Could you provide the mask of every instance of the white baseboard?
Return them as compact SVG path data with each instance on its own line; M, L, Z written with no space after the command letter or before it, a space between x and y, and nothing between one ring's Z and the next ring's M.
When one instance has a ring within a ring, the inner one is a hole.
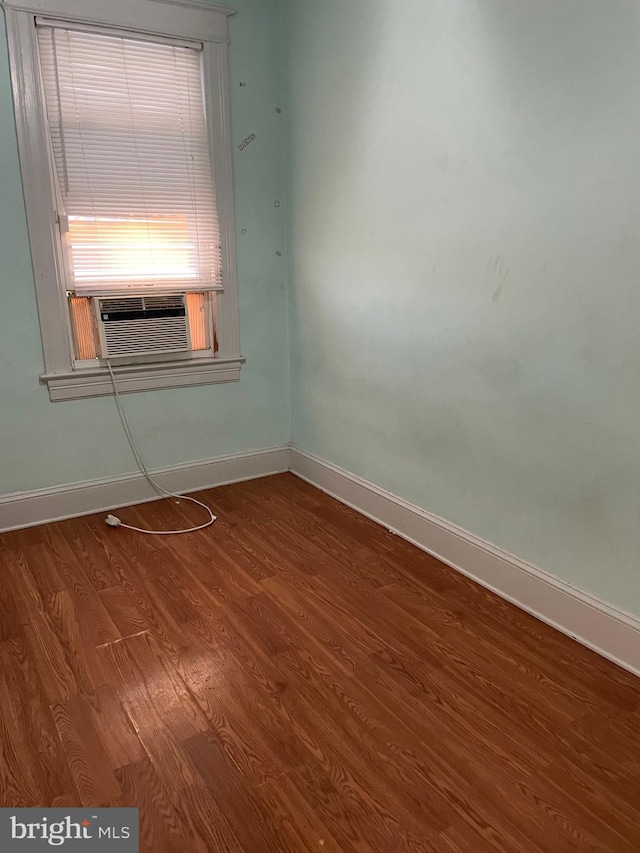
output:
M12 530L154 500L159 498L141 474L136 473L33 491L0 496L0 532ZM253 479L287 471L289 467L289 446L280 446L153 470L150 472L160 485L170 491L180 494L240 481Z
M404 501L392 494L319 458L293 447L290 456L290 470L296 475L380 524L541 620L627 670L640 676L640 620L609 605L595 597L580 591L455 525Z

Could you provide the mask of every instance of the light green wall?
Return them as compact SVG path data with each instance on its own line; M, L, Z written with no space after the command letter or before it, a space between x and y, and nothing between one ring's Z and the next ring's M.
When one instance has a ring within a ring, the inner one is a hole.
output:
M616 0L290 0L288 9L290 324L292 335L293 438L296 444L443 517L586 590L638 614L640 606L640 3Z
M235 148L234 174L238 249L242 350L247 359L240 383L126 395L124 403L147 465L157 467L285 443L289 440L289 393L284 259L275 255L284 244L284 208L276 209L273 202L283 195L283 116L275 114L282 95L281 35L276 0L234 0L238 14L230 20L230 64L233 136L235 144L253 132L259 138L241 153ZM136 470L120 426L112 398L51 403L46 388L37 383L43 365L17 155L4 32L0 33L0 341L0 494L116 475Z

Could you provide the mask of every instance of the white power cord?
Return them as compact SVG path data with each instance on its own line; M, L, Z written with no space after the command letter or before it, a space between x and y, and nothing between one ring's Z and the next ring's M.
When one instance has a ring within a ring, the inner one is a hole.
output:
M178 495L168 491L158 484L150 475L143 461L130 429L120 398L115 376L109 359L106 360L114 392L114 397L122 425L130 447L140 470L149 484L160 494L180 500L187 500L200 506L206 510L210 517L206 523L188 529L176 530L151 530L143 529L124 523L116 516L109 514L105 520L106 524L113 527L123 527L143 534L160 535L170 535L194 532L205 528L213 524L218 519L206 504L194 498L184 495Z

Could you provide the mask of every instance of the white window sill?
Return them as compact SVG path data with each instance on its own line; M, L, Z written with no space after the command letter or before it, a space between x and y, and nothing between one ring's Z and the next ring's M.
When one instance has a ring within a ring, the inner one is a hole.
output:
M140 365L130 365L115 368L118 391L124 393L239 381L241 366L246 359L239 357L224 359L201 359L186 363L170 362ZM90 397L113 396L113 388L108 369L101 367L79 369L72 372L41 375L40 380L48 386L50 397L53 402Z

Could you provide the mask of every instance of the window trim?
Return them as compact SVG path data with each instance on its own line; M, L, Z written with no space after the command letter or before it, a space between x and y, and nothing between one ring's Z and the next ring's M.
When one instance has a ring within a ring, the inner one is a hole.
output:
M19 155L43 349L44 371L39 380L47 384L52 401L108 395L113 393L108 369L102 366L76 367L70 345L68 309L66 302L64 268L51 183L45 112L39 81L39 65L35 17L46 17L160 36L196 40L203 44L202 56L205 106L210 131L209 138L221 232L224 290L216 296L218 351L216 357L195 357L185 361L120 366L113 369L123 392L237 381L244 361L240 351L229 94L227 19L235 10L199 0L82 0L6 0L2 4L5 15Z

